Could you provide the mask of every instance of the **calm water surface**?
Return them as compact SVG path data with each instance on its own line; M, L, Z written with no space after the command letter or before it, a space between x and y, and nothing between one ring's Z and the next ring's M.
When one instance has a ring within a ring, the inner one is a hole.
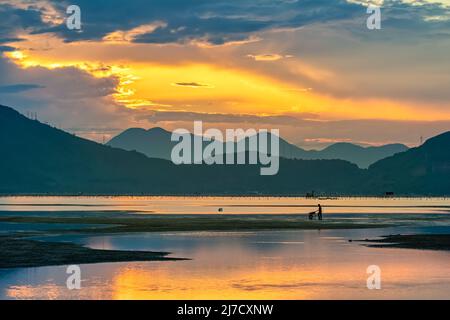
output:
M98 197L0 197L0 211L110 211L123 211L136 213L185 214L208 214L217 213L217 208L222 207L227 214L290 214L305 213L309 211L319 203L327 207L327 213L450 213L450 198L395 198L391 199L381 198L353 198L329 199L281 198L258 197L252 198L243 197L239 198L223 197Z
M82 265L82 290L70 292L66 287L66 266L4 270L0 270L0 298L5 299L287 299L390 299L425 298L450 299L450 253L444 252L400 249L381 249L369 248L347 240L370 238L388 234L405 233L450 233L449 221L441 218L448 213L450 202L445 199L344 199L319 201L326 206L326 213L351 214L355 219L368 213L403 214L436 214L436 221L394 228L361 230L231 232L189 232L155 233L90 236L77 235L49 237L55 241L73 241L93 248L171 251L173 256L193 259L188 261L131 263L112 263L89 265ZM223 207L226 213L240 214L259 213L307 213L318 200L288 199L168 198L0 198L0 211L64 211L110 211L121 210L133 212L180 213L214 213L218 207ZM382 271L382 290L368 290L366 286L367 275L366 270L369 265L378 265Z

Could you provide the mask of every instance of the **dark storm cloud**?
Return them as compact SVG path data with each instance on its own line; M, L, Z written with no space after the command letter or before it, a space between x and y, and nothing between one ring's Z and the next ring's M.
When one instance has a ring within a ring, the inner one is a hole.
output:
M42 12L36 8L33 9L31 8L27 10L18 8L8 4L0 4L0 44L3 43L15 42L21 40L16 37L17 30L25 30L29 29L30 31L37 30L46 26L42 20L41 16Z
M18 42L23 40L19 38L0 38L0 44L10 43L13 42Z
M340 0L303 0L293 1L271 0L241 0L237 1L221 0L128 0L79 0L74 3L71 1L47 0L61 15L65 16L66 7L75 3L81 7L83 32L75 32L67 29L65 24L54 26L43 23L41 15L43 11L37 6L32 6L27 10L15 8L11 5L0 5L0 38L13 37L16 29L29 29L31 33L56 33L69 42L83 40L100 40L109 33L120 30L126 31L140 26L162 21L165 24L150 32L136 36L133 41L140 43L154 43L158 44L175 43L183 43L196 40L218 45L230 42L247 40L256 33L272 29L295 28L322 22L331 23L343 20L358 21L358 25L352 32L363 34L368 31L365 27L366 11L362 5ZM383 21L385 27L398 30L412 31L417 30L428 35L447 35L450 27L448 20L430 20L426 21L425 17L436 17L450 14L449 9L438 4L423 4L419 6L395 1L385 1L383 8ZM382 36L389 36L385 32Z
M9 46L1 46L0 44L0 53L3 52L9 52L17 50L13 47Z
M128 30L157 21L163 21L167 25L159 27L152 32L138 36L134 42L147 43L181 43L193 40L200 40L215 44L223 44L228 42L246 40L254 33L276 28L297 28L311 23L344 19L349 19L357 15L364 14L364 8L360 5L348 3L344 1L314 0L285 1L263 0L256 1L252 0L229 1L221 0L212 1L208 0L135 0L131 1L113 0L78 0L77 4L82 9L83 32L73 32L66 29L64 25L36 30L36 32L54 32L59 34L68 41L87 40L99 40L109 33L119 30ZM64 12L70 3L66 1L54 1L50 1L60 12Z
M6 85L0 86L0 94L7 94L18 93L35 89L37 89L46 88L44 87L39 85L33 84L16 84L12 85Z

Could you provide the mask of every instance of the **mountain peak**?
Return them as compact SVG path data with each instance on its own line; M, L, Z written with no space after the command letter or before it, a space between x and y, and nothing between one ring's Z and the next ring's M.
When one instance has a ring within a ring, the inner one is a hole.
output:
M154 127L147 130L148 133L172 133L168 131L163 128L159 127Z
M141 128L137 128L138 127L134 128L129 128L122 132L122 134L127 133L142 133L146 132L146 130Z
M147 130L142 128L134 127L136 128L131 128L127 129L121 133L120 132L119 136L128 135L136 135L145 136L157 134L170 134L172 133L160 127L154 127Z
M341 150L349 150L349 149L353 150L357 150L364 149L364 147L354 144L346 142L338 142L329 146L323 150L322 151Z

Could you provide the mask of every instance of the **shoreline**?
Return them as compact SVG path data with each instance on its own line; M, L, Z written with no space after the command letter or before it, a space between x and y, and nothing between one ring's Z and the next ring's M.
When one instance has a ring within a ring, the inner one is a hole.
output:
M450 234L415 234L411 235L395 235L383 236L382 239L375 239L355 240L355 242L366 243L365 246L372 248L393 248L406 249L423 250L446 251L450 251Z
M36 267L63 265L115 262L154 261L176 261L188 259L169 258L167 252L157 252L96 250L72 243L33 240L29 237L36 237L59 235L88 234L93 235L143 233L148 232L197 232L202 231L215 232L226 231L230 232L237 231L294 230L357 229L384 227L380 224L368 224L333 221L307 221L304 216L229 216L225 215L213 216L188 216L184 215L176 216L136 215L116 214L112 216L105 216L101 214L93 214L93 216L77 216L55 217L53 213L47 213L51 216L16 216L0 216L0 223L12 223L34 225L36 229L25 232L15 231L5 235L0 235L0 269ZM65 225L65 229L39 230L38 224L54 224Z
M306 215L186 215L130 215L118 214L114 216L97 215L93 216L54 216L18 215L16 214L9 216L0 216L0 222L9 223L40 224L57 224L94 226L90 228L78 228L59 230L52 230L52 234L59 231L63 233L72 232L95 233L100 234L156 232L197 231L252 231L275 230L323 230L346 229L366 229L390 227L391 224L371 222L367 223L334 219L319 221L309 221Z
M0 269L28 268L52 266L104 263L123 262L171 261L180 261L188 259L166 257L172 253L166 252L136 251L104 250L94 249L88 248L78 244L62 242L41 241L26 239L22 236L0 236Z
M81 211L63 212L59 211L27 212L16 212L0 211L0 223L18 224L19 229L5 228L5 234L0 235L0 269L60 265L144 261L178 261L183 259L167 257L170 253L164 252L123 251L96 250L72 243L42 240L42 236L89 235L106 235L135 234L151 232L244 232L277 231L376 229L402 226L418 220L412 216L406 221L403 216L393 216L386 221L386 214L380 219L373 219L366 221L345 218L327 217L322 221L309 221L306 215L228 215L224 214L204 215L161 215L151 214L145 215L120 213L106 214L101 211ZM435 239L434 235L422 235L421 241L412 241L411 239L397 238L394 245L392 236L376 240L348 240L372 247L417 249L450 250L450 233L445 240ZM436 217L422 218L421 221L434 220ZM38 236L41 240L31 239ZM442 247L442 242L449 245ZM446 218L446 214L439 215Z

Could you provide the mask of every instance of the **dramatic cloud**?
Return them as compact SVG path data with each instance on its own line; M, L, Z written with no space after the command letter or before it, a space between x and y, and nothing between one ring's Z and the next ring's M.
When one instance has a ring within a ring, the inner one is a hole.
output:
M0 56L0 104L10 106L24 113L29 111L38 113L39 119L65 129L84 127L97 127L96 133L101 133L107 128L116 125L120 127L129 123L132 118L126 109L117 105L111 97L117 84L117 78L96 78L86 72L73 68L59 68L51 70L40 67L22 69ZM84 135L99 140L99 135L92 131L90 135Z
M82 8L85 29L80 33L69 32L64 26L52 26L45 28L37 28L35 32L53 32L58 34L69 41L88 40L99 40L112 33L120 30L124 32L159 22L164 23L145 32L134 33L129 39L136 42L161 44L170 43L184 43L192 41L199 41L217 45L249 39L252 34L270 29L289 28L297 28L315 22L348 19L361 12L361 5L348 3L343 1L303 0L296 1L250 0L231 1L221 0L212 1L206 0L156 0L150 1L144 0L124 1L118 0L100 1L78 0L77 4ZM55 9L62 13L70 3L66 1L49 1Z
M293 1L271 0L244 0L236 1L218 0L214 1L206 0L151 0L138 0L128 1L116 0L102 1L78 0L77 4L82 8L84 32L72 32L66 28L64 24L54 24L64 16L66 9L72 2L59 0L39 1L17 1L9 0L10 4L21 4L21 8L27 7L22 3L41 4L36 6L29 5L27 10L14 8L3 4L4 11L9 11L9 19L2 23L9 26L30 27L36 33L55 33L69 41L115 39L145 43L165 44L172 43L202 42L217 45L248 40L253 35L270 30L294 29L318 23L332 23L346 20L364 22L365 14L364 5L357 1L301 0ZM383 1L384 20L387 25L398 29L415 28L425 28L425 33L438 35L448 24L449 10L438 3L422 2L420 6L398 1Z
M43 86L32 84L16 84L14 85L6 85L0 86L0 94L5 93L17 93L35 89L45 88Z
M1 46L0 44L0 53L3 52L11 52L15 50L17 50L13 47L9 46Z
M22 9L9 4L4 4L0 3L0 43L14 42L18 40L16 36L17 33L24 30L33 31L46 27L46 25L42 19L42 12L38 8L34 7L27 9Z
M303 144L319 144L339 140L373 144L398 141L413 144L422 135L427 136L449 128L449 123L437 119L450 120L450 58L450 5L439 1L383 0L381 30L371 31L366 28L366 6L369 1L357 0L215 0L108 0L79 0L75 3L81 7L83 31L75 32L67 29L64 23L66 7L73 2L66 0L3 0L0 7L0 102L27 111L34 111L47 121L99 140L99 134L108 134L132 126L150 126L156 123L174 127L195 120L202 120L216 126L232 124L236 126L279 126L290 141Z

